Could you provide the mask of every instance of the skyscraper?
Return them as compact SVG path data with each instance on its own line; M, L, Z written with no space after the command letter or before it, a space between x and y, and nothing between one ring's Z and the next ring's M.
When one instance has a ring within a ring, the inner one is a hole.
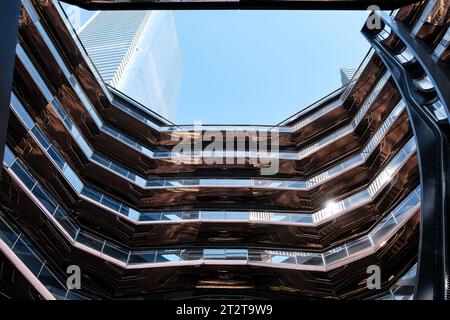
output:
M177 35L172 13L168 11L100 11L93 15L78 32L82 42L105 82L139 102L148 108L169 119L173 119L176 109L181 77L181 61Z

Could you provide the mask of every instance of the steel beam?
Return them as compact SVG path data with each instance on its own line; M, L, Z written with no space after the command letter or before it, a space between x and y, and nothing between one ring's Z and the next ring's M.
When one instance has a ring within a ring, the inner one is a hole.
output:
M422 188L421 221L418 260L418 266L414 298L421 300L446 300L446 277L448 273L448 237L447 228L449 200L450 196L448 189L450 176L449 161L450 156L448 131L442 123L438 123L421 103L423 99L415 86L412 77L395 57L379 42L375 39L376 35L373 31L364 26L362 32L389 70L406 104L416 141L419 163L420 176ZM441 90L447 87L448 79L438 63L431 57L432 53L413 37L406 28L392 18L383 15L382 19L413 53L417 60L427 73L434 85L442 104L448 109L448 97L449 93Z

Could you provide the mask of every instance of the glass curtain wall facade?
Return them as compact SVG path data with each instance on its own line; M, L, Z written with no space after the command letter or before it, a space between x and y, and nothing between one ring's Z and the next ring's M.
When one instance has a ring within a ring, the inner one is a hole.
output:
M99 11L84 24L77 33L79 37L104 81L113 87L131 97L146 107L168 119L174 119L175 115L181 77L181 60L177 35L172 12L155 10L153 11Z

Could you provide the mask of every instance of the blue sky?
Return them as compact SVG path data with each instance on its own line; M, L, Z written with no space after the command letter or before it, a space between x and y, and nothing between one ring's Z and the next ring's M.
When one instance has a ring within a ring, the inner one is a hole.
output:
M198 121L209 124L276 124L341 86L339 67L357 67L369 48L368 44L359 32L367 16L368 12L336 11L233 11L175 11L174 16L179 39L182 62L182 80L175 123L188 124ZM81 18L85 20L90 14L83 13Z
M357 67L369 48L368 44L359 32L367 16L367 12L257 11L176 11L175 18L182 57L183 73L176 123L191 123L195 120L201 120L205 123L256 124L276 124L339 87L340 83L339 67Z

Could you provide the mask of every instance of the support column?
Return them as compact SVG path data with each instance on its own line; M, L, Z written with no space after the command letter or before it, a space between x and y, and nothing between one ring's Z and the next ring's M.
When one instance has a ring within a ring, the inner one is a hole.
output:
M446 278L448 274L448 224L450 191L450 157L448 127L448 123L441 123L435 120L421 103L423 99L416 89L412 76L394 56L376 38L376 33L364 26L362 32L389 70L405 102L416 141L422 190L421 199L421 219L417 274L414 298L421 300L446 300ZM449 81L445 71L440 62L433 58L431 52L411 34L407 28L389 16L382 15L382 19L410 50L427 74L432 82L440 100L449 115L450 97L448 89Z
M4 150L8 125L9 113L9 106L12 87L12 83L14 68L15 56L15 52L18 36L18 31L20 7L20 0L1 0L0 3L0 159L2 163L3 161ZM0 166L0 176L1 174L2 166Z

